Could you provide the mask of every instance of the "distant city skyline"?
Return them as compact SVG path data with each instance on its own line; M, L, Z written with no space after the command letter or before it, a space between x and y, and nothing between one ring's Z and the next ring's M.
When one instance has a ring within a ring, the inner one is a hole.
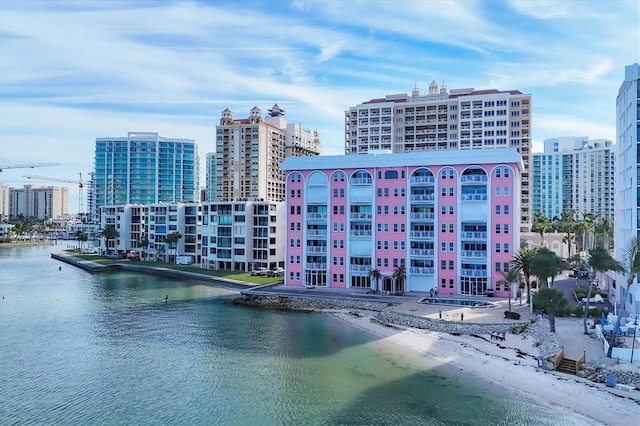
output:
M432 79L451 88L518 90L532 95L532 135L534 152L542 152L542 140L556 137L584 135L616 141L615 99L627 65L639 61L640 6L637 1L558 2L554 1L401 1L351 2L326 1L258 2L171 2L19 1L7 0L0 3L0 166L58 161L61 166L36 169L10 169L0 173L0 183L15 187L33 184L69 186L70 213L79 209L75 185L25 179L23 173L72 179L92 173L95 138L121 135L130 131L157 132L166 137L195 139L203 162L206 153L215 151L215 127L225 107L242 116L254 106L266 110L277 102L287 113L287 119L319 132L327 155L344 153L344 111L353 105L390 93L410 93L415 85L424 93Z

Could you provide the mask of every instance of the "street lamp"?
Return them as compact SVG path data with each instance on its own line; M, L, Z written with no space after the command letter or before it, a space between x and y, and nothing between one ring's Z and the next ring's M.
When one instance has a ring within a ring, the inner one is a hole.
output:
M633 358L635 345L637 328L638 324L638 317L637 315L634 321L634 330L632 346L631 359L631 365L633 362Z

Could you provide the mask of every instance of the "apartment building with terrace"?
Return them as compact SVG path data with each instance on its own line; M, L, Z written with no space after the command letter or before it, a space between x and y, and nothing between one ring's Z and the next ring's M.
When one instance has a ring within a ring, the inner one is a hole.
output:
M285 285L295 287L320 287L370 289L405 292L438 290L440 294L480 295L491 289L499 296L510 294L503 275L509 268L509 263L518 247L520 218L519 214L522 159L515 148L497 150L462 151L458 150L428 151L394 154L378 152L354 156L334 156L287 158L282 165L287 174L287 192L285 250ZM379 271L380 280L373 279L373 270Z
M500 91L496 89L478 90L467 88L449 90L433 81L429 84L428 93L421 93L417 87L409 94L393 94L363 102L345 111L345 154L350 155L363 154L379 150L389 150L394 153L453 150L474 150L515 148L522 157L520 219L519 227L523 231L530 229L532 215L530 195L531 176L530 171L532 107L530 94L525 94L517 90Z

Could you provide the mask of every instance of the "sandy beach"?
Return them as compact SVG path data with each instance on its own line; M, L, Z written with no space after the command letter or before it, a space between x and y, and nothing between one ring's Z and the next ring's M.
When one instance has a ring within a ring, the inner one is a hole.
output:
M621 426L638 424L640 417L640 391L636 390L630 392L612 388L578 377L545 370L537 366L536 352L531 338L508 334L505 342L492 340L487 336L459 336L403 327L383 325L371 320L376 313L365 311L341 310L332 310L327 313L352 325L421 355L464 372L486 379L513 394L533 401L542 406L560 407L585 417L585 421L592 424ZM580 327L580 319L571 319L564 323L564 328Z

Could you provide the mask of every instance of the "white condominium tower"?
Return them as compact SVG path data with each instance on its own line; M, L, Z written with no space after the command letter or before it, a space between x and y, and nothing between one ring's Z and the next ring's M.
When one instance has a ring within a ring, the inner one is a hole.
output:
M532 187L531 196L533 213L541 212L550 219L560 216L562 210L576 209L581 212L593 213L612 219L614 218L614 189L615 157L612 141L604 139L590 139L586 136L572 137L547 138L544 142L544 153L532 153Z
M320 155L322 151L321 142L317 131L301 128L300 124L288 123L283 111L276 103L269 111L268 116L263 118L262 112L257 106L251 109L249 118L235 119L231 110L227 108L222 113L220 123L216 128L216 152L207 154L206 178L207 184L207 201L233 201L242 198L257 200L285 201L285 177L279 166L286 157L310 156Z
M521 176L521 214L520 227L522 231L529 231L531 219L530 188L531 183L530 166L531 142L531 94L522 94L519 90L499 91L495 89L485 90L475 90L471 88L450 90L432 81L427 94L421 94L416 87L411 94L396 94L370 100L345 111L345 151L346 155L363 154L377 150L387 150L394 153L433 150L464 150L515 147L522 157L524 167Z
M625 67L625 77L620 87L616 100L616 148L617 153L616 170L614 236L615 244L615 258L625 262L625 247L633 239L640 235L640 179L640 65L636 63ZM614 283L615 302L624 303L625 310L631 314L640 315L640 286L635 277L632 285L627 293L626 283L627 275L618 274Z
M164 138L157 133L145 132L130 132L124 137L104 137L96 138L95 155L95 169L93 180L96 209L104 205L149 204L164 202L193 202L199 200L199 159L196 141L188 139Z

